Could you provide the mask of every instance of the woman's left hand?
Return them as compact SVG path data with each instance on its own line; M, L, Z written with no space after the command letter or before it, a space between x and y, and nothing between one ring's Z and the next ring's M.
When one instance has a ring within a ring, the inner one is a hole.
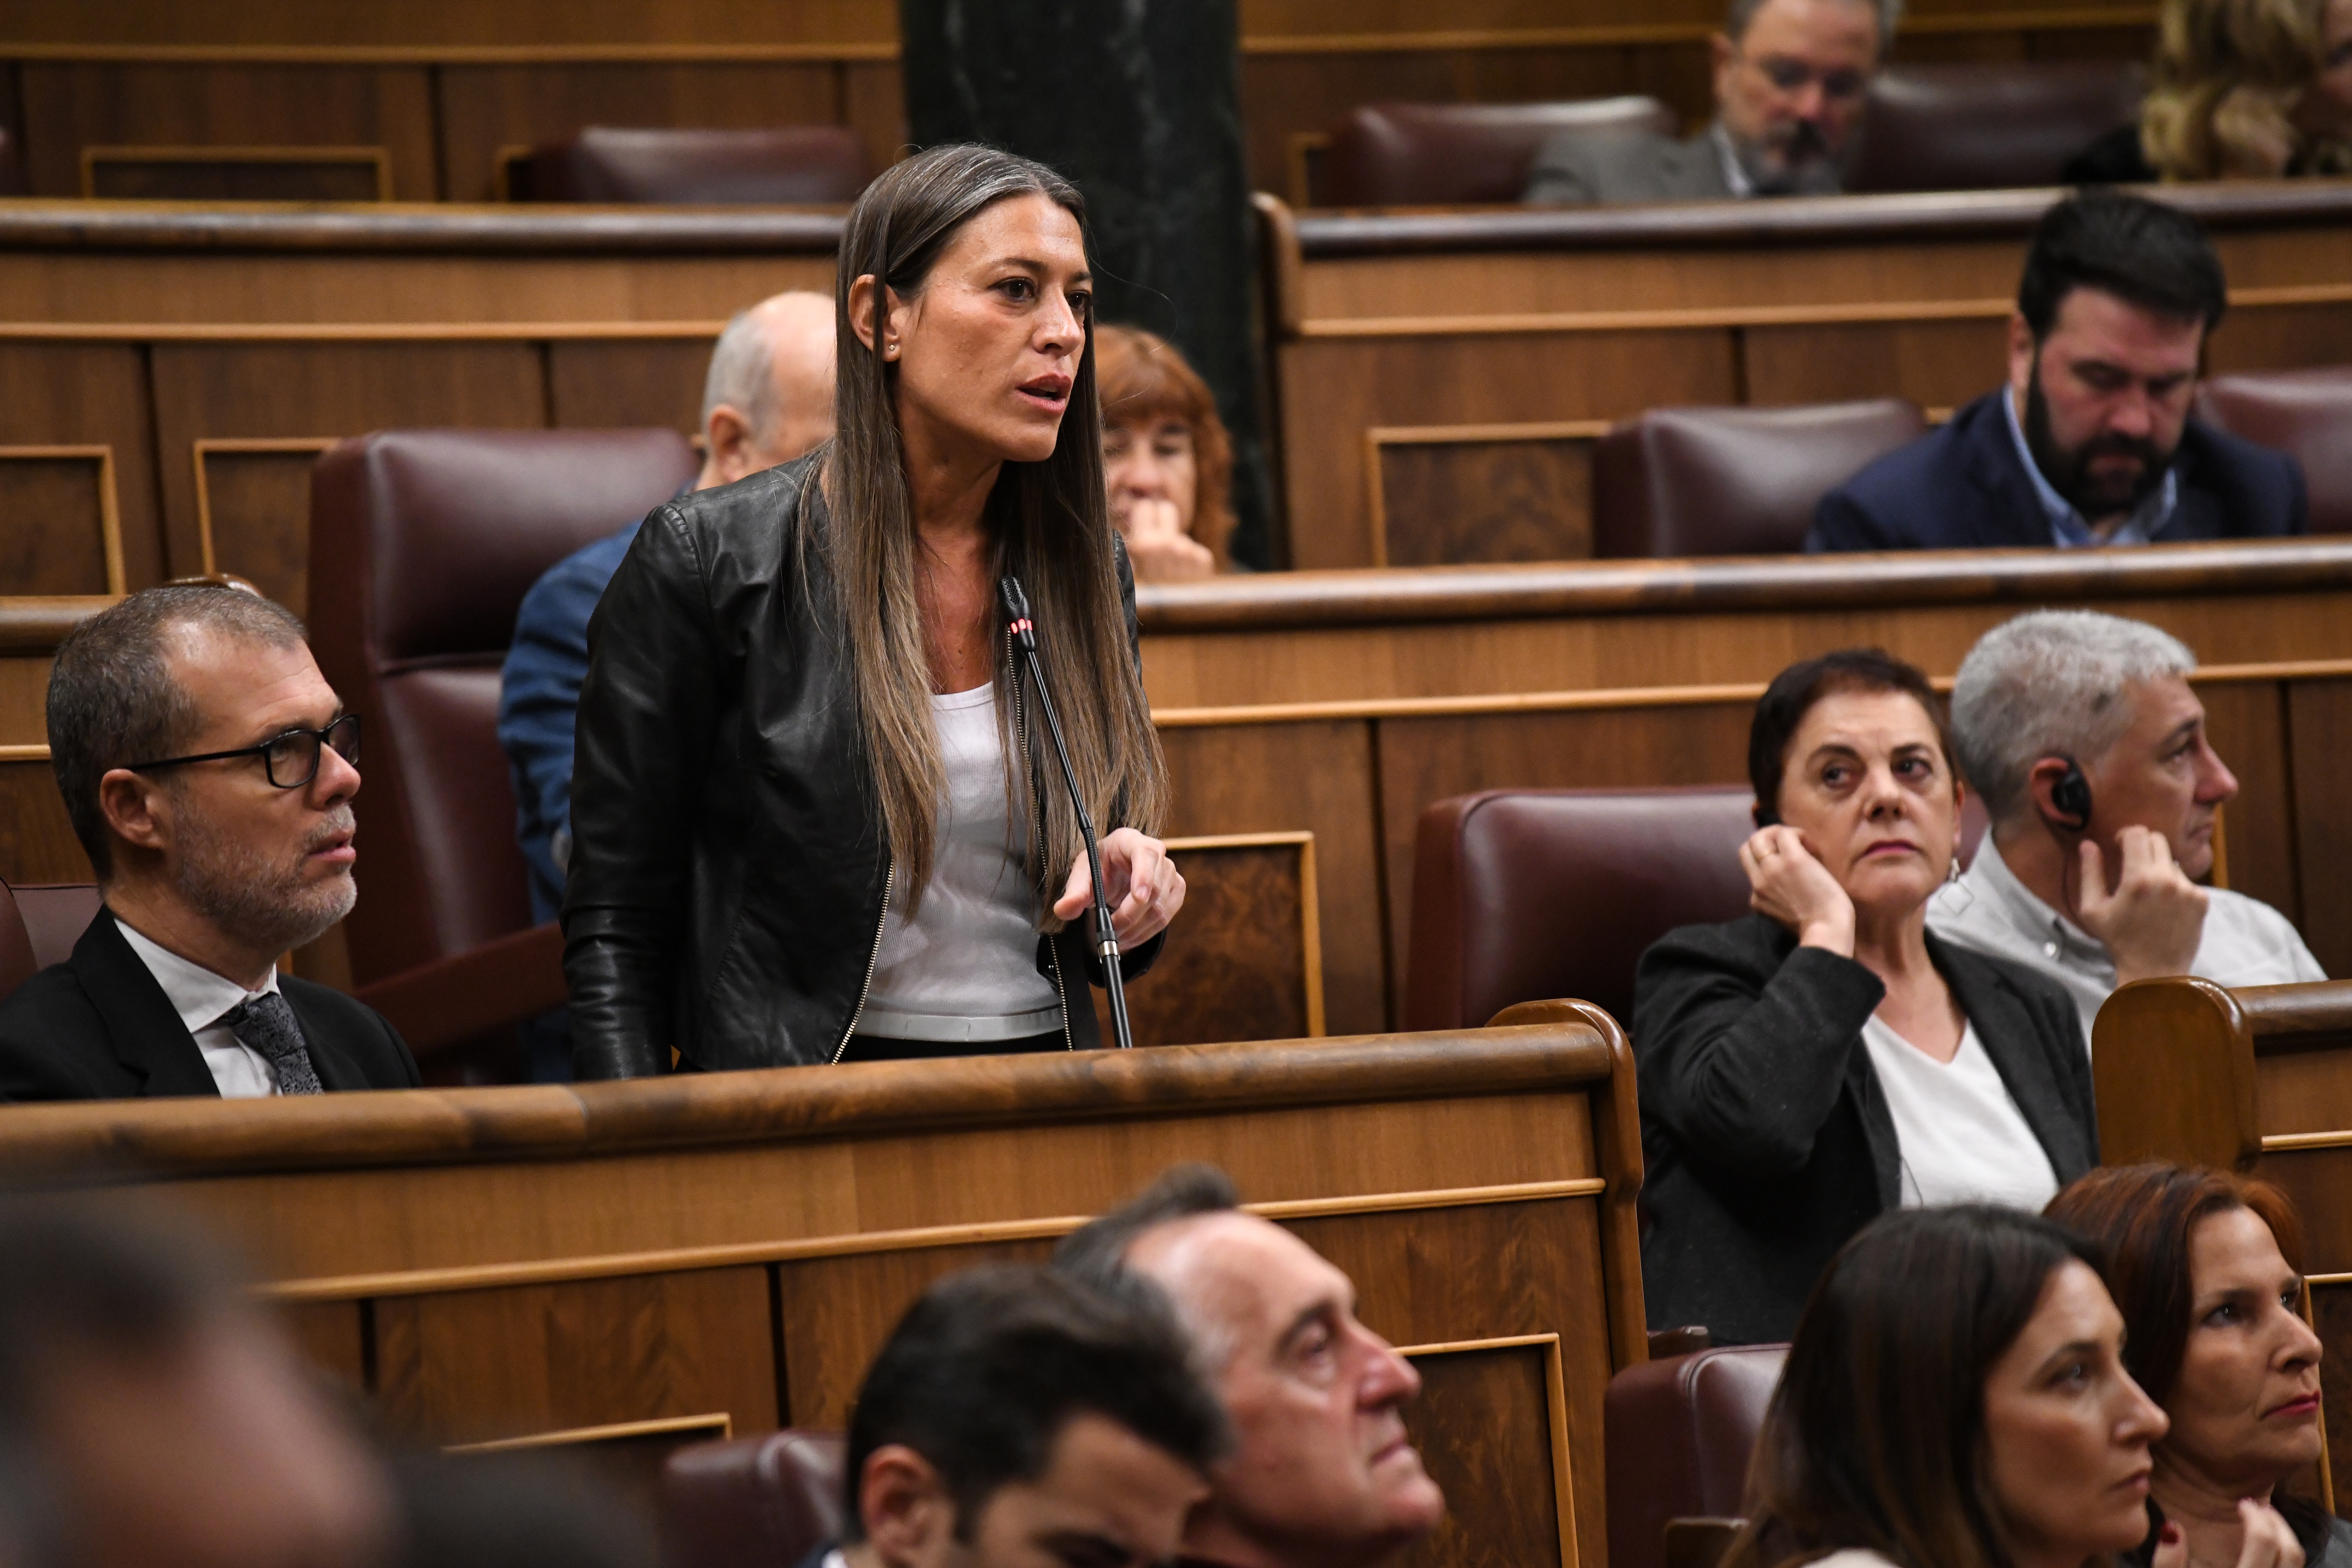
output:
M1100 840L1099 849L1114 931L1122 950L1144 942L1166 929L1182 905L1186 883L1168 857L1163 842L1123 826ZM1082 854L1074 865L1062 897L1054 905L1055 915L1066 921L1080 918L1092 904L1093 888L1087 862Z

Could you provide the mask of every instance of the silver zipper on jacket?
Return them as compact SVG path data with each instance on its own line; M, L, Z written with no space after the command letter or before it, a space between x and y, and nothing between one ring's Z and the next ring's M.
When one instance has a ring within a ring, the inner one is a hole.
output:
M895 871L895 851L886 862L885 896L857 1003L848 1025L828 1065L840 1065L868 998L887 924L887 919Z
M1027 748L1025 724L1025 687L1022 684L1020 653L1013 632L1008 628L1006 635L1010 668L1013 670L1016 745L1032 799L1034 841L1040 854L1046 853L1045 821L1034 770ZM1045 943L1062 1010L1062 1027L1066 1051L1075 1051L1066 984L1060 967L1056 947L1049 936Z

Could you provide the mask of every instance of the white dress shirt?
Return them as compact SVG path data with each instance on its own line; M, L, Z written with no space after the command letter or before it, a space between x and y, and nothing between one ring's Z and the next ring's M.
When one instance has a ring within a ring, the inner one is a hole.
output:
M2096 546L2132 546L2147 544L2168 523L2179 504L2179 477L2178 466L2168 468L2161 481L2104 541L2095 535L2086 519L2056 490L2033 457L2018 416L2014 394L2004 394L2001 399L2015 449L2052 527L2053 543L2061 549Z
M2006 865L1988 834L1968 872L1931 898L1927 916L1930 929L1946 940L2027 967L2059 982L2076 1001L2087 1043L2098 1009L2117 984L2116 967L2104 944L2031 892ZM2210 888L2200 942L2188 973L2229 987L2321 981L2328 978L2289 921L2277 910L2248 896Z
M184 1026L194 1037L223 1099L266 1098L278 1094L276 1070L268 1059L239 1040L224 1021L227 1015L254 996L280 991L274 964L259 992L248 992L240 985L157 944L118 919L117 924L123 937L161 986Z

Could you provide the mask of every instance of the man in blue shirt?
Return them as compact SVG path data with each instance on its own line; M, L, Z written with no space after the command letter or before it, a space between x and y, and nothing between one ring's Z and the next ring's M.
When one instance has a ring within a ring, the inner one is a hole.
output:
M539 922L555 919L561 908L568 854L574 714L589 662L587 626L605 587L625 555L640 524L633 521L615 534L581 549L550 569L524 597L502 679L498 735L511 762L520 842L529 869L533 916ZM832 435L835 324L832 299L797 290L775 296L733 317L719 340L709 369L701 416L707 457L692 488L701 489L733 482L801 456Z
M2009 384L1962 407L1944 427L1879 459L1820 501L1806 547L1813 552L2111 545L2299 534L2307 527L2305 480L2295 461L2189 416L2204 344L2227 303L2221 263L2193 218L2175 206L2111 190L2092 189L2056 204L2035 229L2009 331Z

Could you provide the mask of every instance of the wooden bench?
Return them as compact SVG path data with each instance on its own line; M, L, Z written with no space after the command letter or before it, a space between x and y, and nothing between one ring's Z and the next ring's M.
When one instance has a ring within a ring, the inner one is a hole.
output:
M2306 1231L2307 1310L2324 1342L2325 1415L2331 1455L2352 1453L2352 981L2230 990L2198 978L2139 982L2118 989L2101 1010L2093 1033L2103 1160L2111 1164L2150 1159L2241 1170L2281 1185L2294 1199Z
M394 1427L437 1444L543 1439L678 1442L793 1425L839 1429L867 1359L909 1300L940 1274L985 1261L1044 1259L1056 1238L1185 1159L1222 1164L1250 1200L1351 1274L1366 1321L1412 1355L1427 1385L1406 1418L1452 1504L1450 1522L1415 1563L1602 1563L1606 1557L1601 1402L1612 1372L1647 1357L1634 1208L1642 1172L1630 1051L1613 1022L1574 1003L1517 1009L1505 1026L1444 1034L775 1070L551 1088L368 1093L268 1102L167 1101L12 1108L0 1116L0 1168L19 1178L79 1173L127 1202L163 1201L243 1247L312 1358L369 1393Z
M1928 409L1951 409L1997 386L2005 374L2004 336L2028 231L2059 192L2019 191L1934 195L1887 195L1639 208L1295 214L1275 198L1260 196L1290 565L1312 569L1465 558L1460 542L1507 531L1515 510L1542 515L1553 532L1571 536L1589 515L1591 447L1611 421L1670 405L1792 405L1901 395ZM2210 229L2232 285L2232 308L2210 349L2213 371L2352 363L2352 186L2277 183L2168 189Z

